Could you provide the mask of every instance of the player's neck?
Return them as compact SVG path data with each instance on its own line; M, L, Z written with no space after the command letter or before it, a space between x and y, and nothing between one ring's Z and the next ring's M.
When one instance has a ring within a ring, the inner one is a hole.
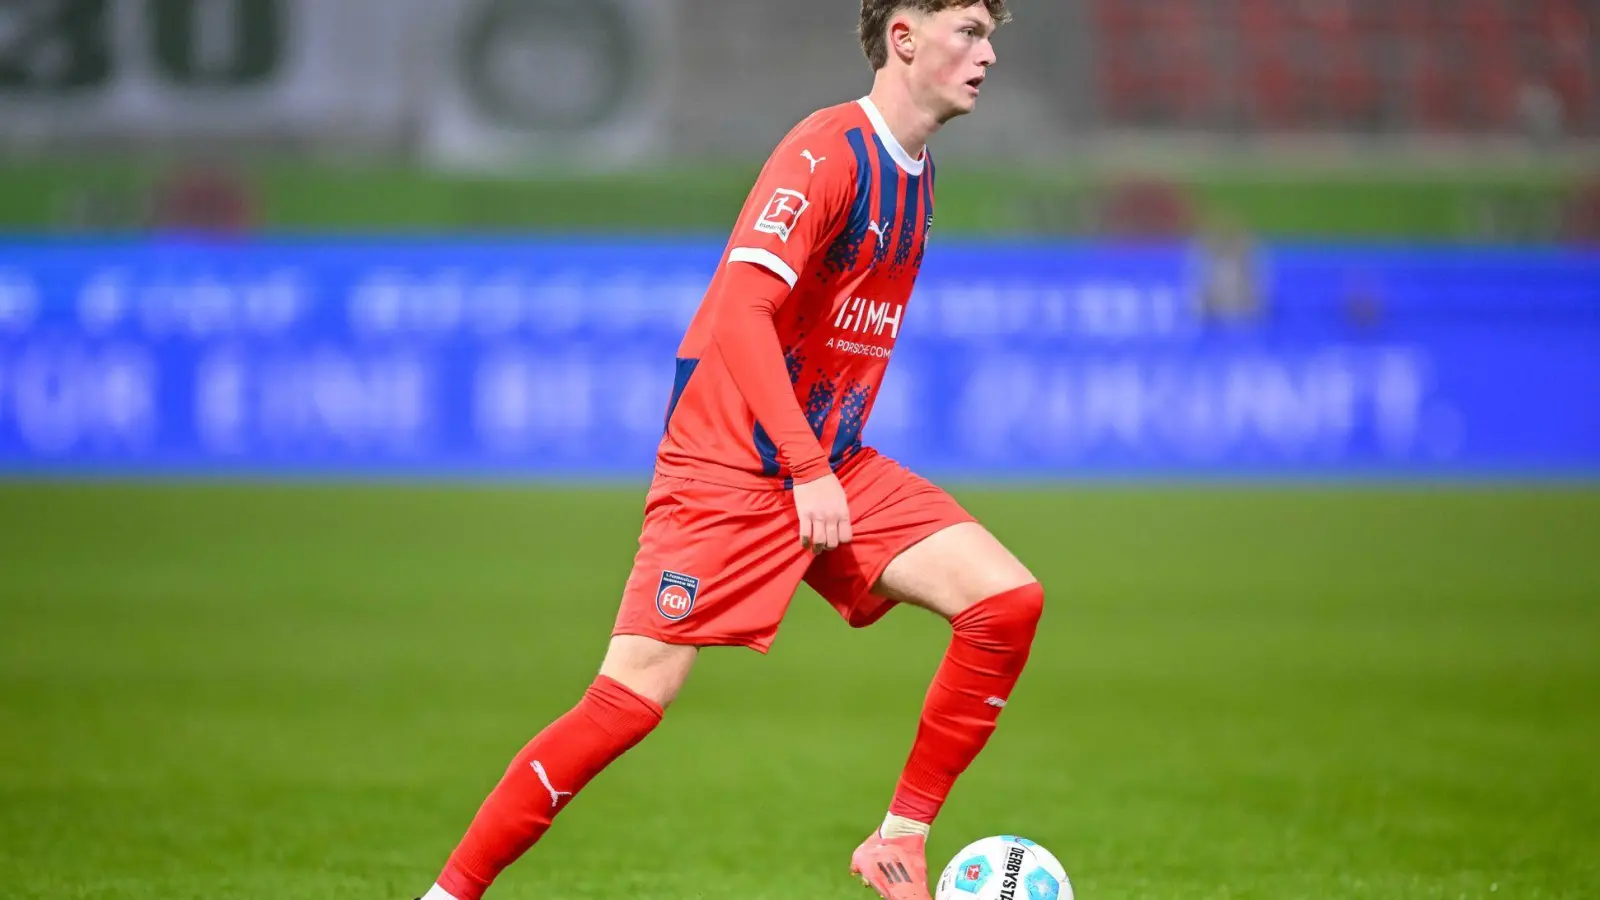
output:
M917 105L904 85L896 82L887 72L880 72L868 99L876 106L893 136L912 159L921 159L928 141L941 125L937 118Z

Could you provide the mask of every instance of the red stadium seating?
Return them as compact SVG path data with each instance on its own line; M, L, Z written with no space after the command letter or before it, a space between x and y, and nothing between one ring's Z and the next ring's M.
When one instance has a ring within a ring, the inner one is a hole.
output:
M1268 131L1321 130L1376 132L1513 133L1528 127L1532 100L1553 100L1566 134L1600 135L1595 63L1600 45L1600 3L1593 0L1091 0L1091 22L1096 32L1100 104L1111 123L1205 128L1225 125Z

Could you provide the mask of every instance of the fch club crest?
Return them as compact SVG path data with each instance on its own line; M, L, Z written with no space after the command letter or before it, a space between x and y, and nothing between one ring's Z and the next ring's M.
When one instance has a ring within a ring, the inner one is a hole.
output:
M699 579L679 573L665 570L661 574L656 597L656 605L659 613L668 620L677 621L685 618L692 611L698 593Z

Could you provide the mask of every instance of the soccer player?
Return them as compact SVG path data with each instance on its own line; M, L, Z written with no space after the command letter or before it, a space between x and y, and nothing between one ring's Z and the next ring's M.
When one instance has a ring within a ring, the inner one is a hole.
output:
M972 111L995 55L991 35L1009 17L1004 0L863 0L859 34L876 79L868 97L815 112L793 129L773 152L749 195L702 304L681 343L638 549L603 664L580 702L527 743L489 795L425 900L479 900L499 874L527 851L590 780L656 728L703 647L740 645L765 653L800 581L810 584L852 627L868 626L898 604L921 607L950 621L953 635L926 698L912 746L883 822L854 850L850 869L887 900L928 900L924 842L954 783L985 746L1028 658L1043 605L1044 590L1026 568L944 491L862 444L861 434L901 331L933 218L935 169L925 144L948 121Z

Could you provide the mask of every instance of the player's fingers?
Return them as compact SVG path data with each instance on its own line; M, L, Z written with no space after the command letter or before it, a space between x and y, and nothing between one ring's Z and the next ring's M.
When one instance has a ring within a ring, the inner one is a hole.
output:
M833 519L829 519L825 524L823 545L825 550L835 550L839 545L839 525L837 521Z
M850 543L853 539L853 531L851 523L848 516L840 522L839 531L839 541L841 545Z
M812 547L813 524L813 520L811 515L802 513L799 517L798 527L799 531L799 540L802 547L807 548Z
M821 513L812 514L812 519L810 527L810 542L809 547L813 554L821 554L825 549L826 535L825 520Z

